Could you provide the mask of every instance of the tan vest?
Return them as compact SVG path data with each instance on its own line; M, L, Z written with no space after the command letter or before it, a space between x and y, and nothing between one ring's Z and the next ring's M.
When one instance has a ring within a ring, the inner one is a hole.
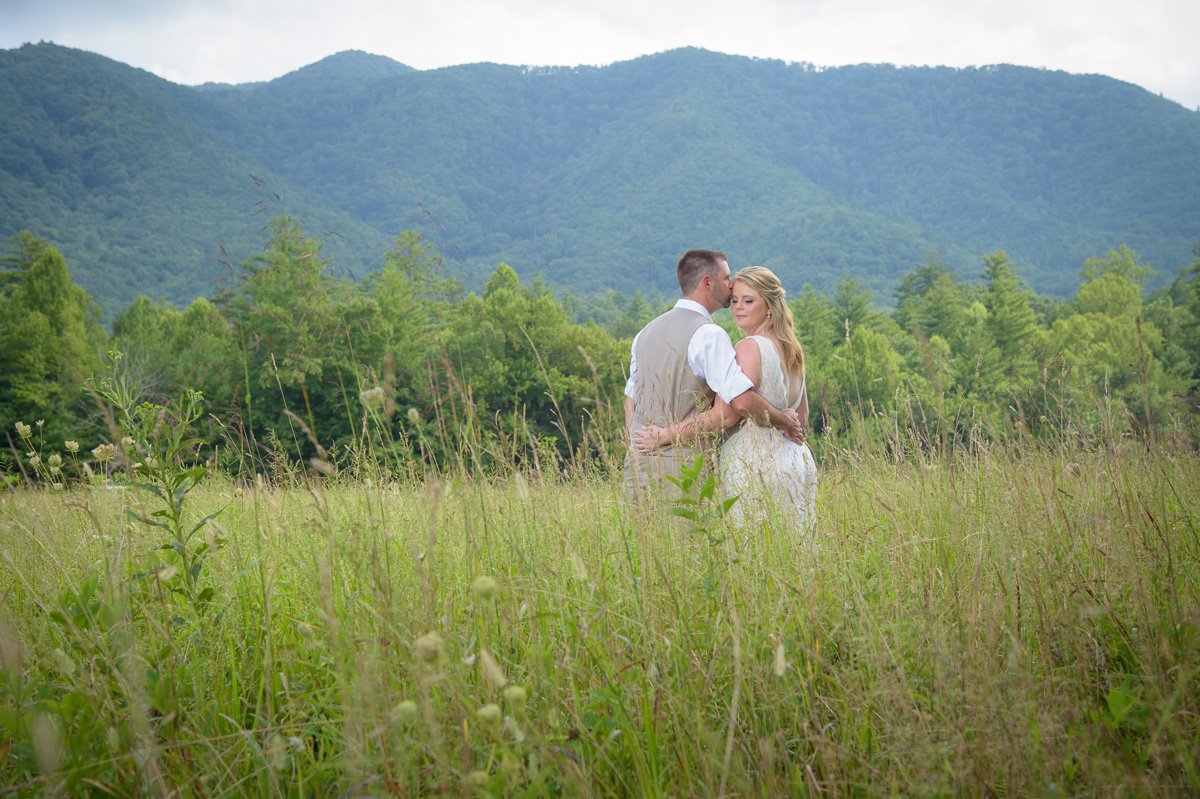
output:
M649 323L639 334L636 347L637 370L633 401L633 431L650 424L666 427L712 408L715 395L706 382L696 377L688 366L687 349L693 334L710 320L702 314L685 308L674 308ZM680 465L691 465L698 452L715 453L716 437L694 439L665 447L648 456L638 455L632 447L628 450L625 465L625 490L636 495L650 483L665 483L664 475L678 476Z

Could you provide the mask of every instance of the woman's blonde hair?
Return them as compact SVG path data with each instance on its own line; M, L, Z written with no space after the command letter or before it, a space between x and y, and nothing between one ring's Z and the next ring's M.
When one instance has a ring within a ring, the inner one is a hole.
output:
M785 371L792 374L802 374L804 370L804 356L803 349L796 335L793 315L786 302L786 293L777 276L770 270L761 266L751 266L739 270L732 278L735 283L740 281L761 295L765 300L769 314L767 321L767 329L778 343Z

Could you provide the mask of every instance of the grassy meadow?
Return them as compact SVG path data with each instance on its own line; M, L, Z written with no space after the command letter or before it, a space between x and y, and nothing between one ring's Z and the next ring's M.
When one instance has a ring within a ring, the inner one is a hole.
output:
M728 528L714 516L697 532L665 511L629 508L612 465L558 476L445 474L403 484L369 470L350 476L241 483L214 469L170 512L168 499L117 481L0 491L0 795L307 796L1172 796L1200 794L1200 519L1200 457L1189 447L1117 437L1108 442L974 445L942 450L823 444L818 522L810 533Z

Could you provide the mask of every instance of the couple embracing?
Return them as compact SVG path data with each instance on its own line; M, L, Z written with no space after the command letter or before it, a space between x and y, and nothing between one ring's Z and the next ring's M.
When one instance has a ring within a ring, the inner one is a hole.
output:
M686 252L676 266L682 297L671 310L649 323L634 339L629 377L625 391L625 422L631 444L625 462L625 490L635 498L662 487L666 476L675 476L699 454L715 452L725 494L740 497L730 512L735 522L753 522L774 511L784 526L804 530L814 515L817 476L814 458L803 439L809 416L803 354L779 279L765 267L746 267L732 277L726 256L718 251L698 249ZM734 346L729 335L712 321L711 313L728 306L747 337Z

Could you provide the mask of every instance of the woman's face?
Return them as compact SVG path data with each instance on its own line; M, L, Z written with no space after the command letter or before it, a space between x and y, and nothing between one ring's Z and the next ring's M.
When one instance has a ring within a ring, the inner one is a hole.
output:
M741 281L736 281L733 287L730 308L737 325L743 330L752 333L761 328L765 323L767 316L767 304L762 295Z

